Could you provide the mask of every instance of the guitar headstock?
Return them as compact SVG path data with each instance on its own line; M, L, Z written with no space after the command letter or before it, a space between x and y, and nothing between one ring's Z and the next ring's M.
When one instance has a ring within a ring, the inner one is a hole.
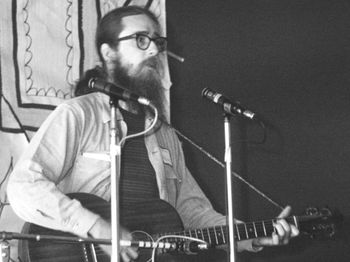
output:
M338 227L343 220L343 217L338 210L331 211L328 207L317 208L315 207L310 207L305 210L305 215L299 217L299 229L301 233L310 237L311 238L329 238L333 237L336 233Z

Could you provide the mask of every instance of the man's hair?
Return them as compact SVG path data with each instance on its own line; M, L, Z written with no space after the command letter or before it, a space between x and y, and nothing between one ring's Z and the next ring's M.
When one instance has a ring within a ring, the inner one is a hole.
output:
M115 48L118 44L117 40L121 31L123 30L123 26L121 21L123 17L143 14L147 16L159 27L159 22L156 17L152 12L147 9L143 8L139 6L127 6L123 7L117 8L107 13L100 21L97 27L95 39L96 43L96 47L101 60L102 60L102 56L100 52L100 48L103 43L106 43Z

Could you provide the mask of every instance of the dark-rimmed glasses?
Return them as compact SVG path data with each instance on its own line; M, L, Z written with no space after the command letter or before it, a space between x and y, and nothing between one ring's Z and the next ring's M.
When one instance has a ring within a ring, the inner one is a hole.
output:
M140 33L136 33L134 34L117 39L117 41L122 41L131 39L135 39L137 44L137 47L142 50L145 50L149 48L151 41L153 41L157 47L160 53L166 50L167 48L167 38L163 37L158 37L152 38L146 34Z

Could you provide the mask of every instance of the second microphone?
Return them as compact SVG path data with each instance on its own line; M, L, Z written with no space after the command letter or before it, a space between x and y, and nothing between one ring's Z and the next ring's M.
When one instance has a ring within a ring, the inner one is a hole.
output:
M250 119L255 119L255 113L243 107L237 102L233 102L228 99L221 94L214 91L209 88L204 88L202 91L202 96L214 103L217 104L221 105L224 111L229 114L236 115L240 115Z

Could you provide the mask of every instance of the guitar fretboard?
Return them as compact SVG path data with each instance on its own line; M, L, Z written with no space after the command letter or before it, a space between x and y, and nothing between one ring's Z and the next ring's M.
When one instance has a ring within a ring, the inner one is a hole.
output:
M267 220L255 222L239 223L234 224L234 237L237 241L250 239L254 238L271 236L271 235L275 230L274 223L276 222L276 218L272 220ZM181 232L171 233L171 235L185 236L203 240L210 244L215 246L224 244L228 243L229 239L228 233L228 226L222 225L224 226L217 226L199 229L193 230L186 230ZM297 217L294 216L286 218L287 222L294 225L298 227ZM161 235L167 235L166 233ZM173 241L177 241L174 238Z

